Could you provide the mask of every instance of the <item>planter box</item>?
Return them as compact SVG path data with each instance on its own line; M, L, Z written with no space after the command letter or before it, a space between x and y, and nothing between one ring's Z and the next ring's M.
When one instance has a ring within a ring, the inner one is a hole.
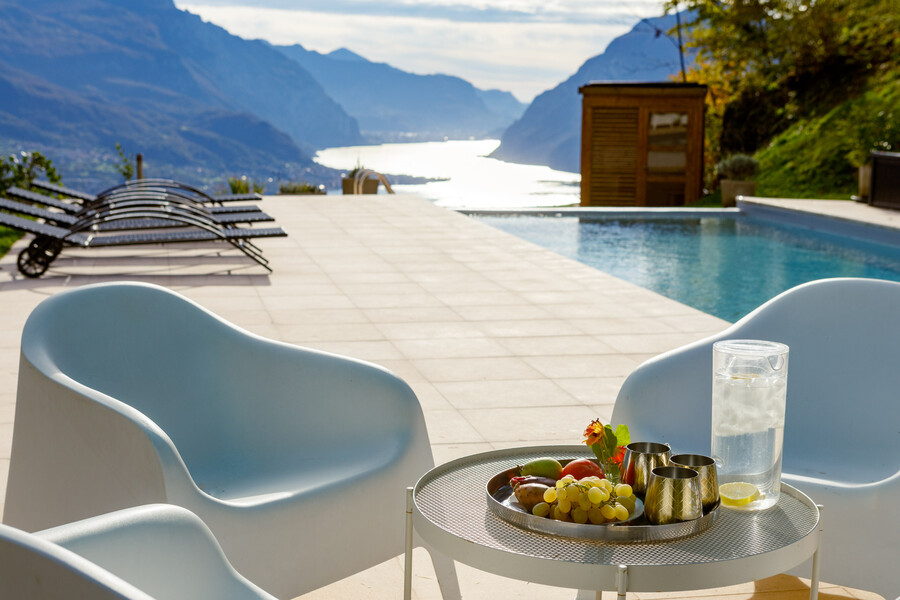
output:
M723 207L734 207L736 204L736 198L738 195L747 196L753 196L756 192L756 182L751 180L734 180L724 179L720 181L721 194Z
M379 182L378 179L368 178L363 181L362 190L362 194L377 194ZM354 178L342 178L342 190L345 195L349 194L350 195L354 194Z

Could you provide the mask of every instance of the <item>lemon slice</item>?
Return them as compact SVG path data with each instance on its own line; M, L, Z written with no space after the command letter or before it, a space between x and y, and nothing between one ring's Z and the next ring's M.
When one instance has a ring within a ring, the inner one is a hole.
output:
M759 498L760 494L759 490L754 484L743 482L731 482L720 485L719 492L722 503L727 506L746 506Z

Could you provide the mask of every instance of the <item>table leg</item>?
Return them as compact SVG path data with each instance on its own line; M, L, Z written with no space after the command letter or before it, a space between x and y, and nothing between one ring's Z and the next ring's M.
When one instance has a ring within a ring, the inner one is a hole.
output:
M412 566L413 544L413 524L412 520L413 504L413 487L407 487L406 504L406 546L404 568L404 600L411 600L412 590Z
M819 537L816 549L813 555L812 564L812 573L810 585L810 600L817 600L818 596L818 588L820 573L820 566L819 562L820 557L821 539L823 528L822 524L823 520L823 514L824 506L818 503L817 507L819 511Z
M617 578L617 600L626 600L627 584L627 575L628 567L625 565L619 565L616 580Z

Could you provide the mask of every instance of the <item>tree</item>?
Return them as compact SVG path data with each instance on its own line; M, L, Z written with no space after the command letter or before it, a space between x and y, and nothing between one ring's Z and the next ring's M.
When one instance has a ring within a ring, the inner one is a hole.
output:
M28 188L41 171L51 183L59 183L61 178L49 159L45 157L39 152L23 152L18 155L0 156L0 192L14 186Z
M689 45L698 49L696 79L708 85L713 98L712 116L721 125L721 137L713 141L709 150L715 154L729 150L752 151L798 118L824 113L843 101L868 78L895 69L900 62L900 0L667 0L667 9L688 8L697 16L690 25L691 37ZM745 111L752 107L755 114L750 118ZM726 118L730 106L733 118Z

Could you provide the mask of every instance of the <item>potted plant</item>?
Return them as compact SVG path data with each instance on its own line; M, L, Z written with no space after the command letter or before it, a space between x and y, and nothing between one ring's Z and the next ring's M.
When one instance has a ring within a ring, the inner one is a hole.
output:
M367 170L358 161L357 164L346 176L342 178L342 188L343 194L354 194L354 188L356 176L360 173ZM361 193L366 194L376 194L378 189L379 182L377 178L373 178L366 174L365 178L362 182L362 188Z
M719 179L723 206L732 207L736 205L736 196L741 195L751 196L756 194L756 183L753 179L759 170L759 162L751 156L744 154L734 154L720 161L716 167L716 172Z
M890 151L900 143L900 120L892 111L879 111L873 114L861 106L857 106L851 113L850 121L848 125L850 150L846 154L847 159L858 172L858 195L856 199L864 202L869 200L872 173L871 156L872 151Z

